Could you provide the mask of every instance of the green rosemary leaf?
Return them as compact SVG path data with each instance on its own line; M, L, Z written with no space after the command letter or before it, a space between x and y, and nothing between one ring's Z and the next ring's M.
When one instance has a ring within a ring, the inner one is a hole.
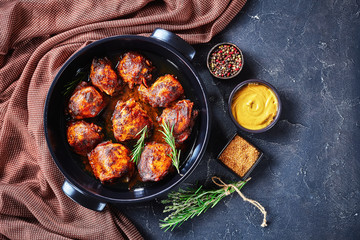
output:
M66 96L70 95L78 84L82 81L86 81L88 77L88 75L84 68L80 68L76 73L76 74L72 81L69 82L64 85L64 87L63 92L62 92L64 96Z
M145 145L145 139L147 136L147 124L142 130L138 132L136 136L139 135L141 135L134 147L134 148L131 153L132 158L130 159L137 164Z
M235 191L234 187L225 187L215 190L209 190L203 189L201 185L198 189L190 188L186 190L180 189L176 192L172 192L168 194L168 198L160 202L164 204L170 204L165 207L164 212L171 212L164 220L160 220L160 227L166 231L170 229L172 231L175 227L179 227L186 221L205 212L210 208L212 208L221 200L226 196L234 192ZM240 190L246 183L246 180L231 184Z
M173 135L173 131L174 125L170 128L168 124L166 123L161 125L163 129L164 130L159 130L164 136L163 138L167 144L171 147L172 151L172 154L168 156L170 156L172 160L172 162L178 173L180 174L179 166L180 164L180 157L181 151L176 149L176 145L174 136Z

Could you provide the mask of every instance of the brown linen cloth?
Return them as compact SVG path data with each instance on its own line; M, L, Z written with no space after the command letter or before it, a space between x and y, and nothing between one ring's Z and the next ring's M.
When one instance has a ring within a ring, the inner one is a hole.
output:
M128 34L138 34L149 35L157 26L172 31L191 43L202 43L208 41L225 27L244 5L247 0L175 0L155 1L147 0L127 1L123 0L75 1L58 0L42 1L38 0L24 1L0 1L0 238L25 239L142 239L141 235L130 221L114 208L108 207L102 212L91 211L75 203L62 192L61 188L64 178L49 154L44 135L43 122L43 110L47 92L57 72L62 65L73 53L92 41L115 35Z

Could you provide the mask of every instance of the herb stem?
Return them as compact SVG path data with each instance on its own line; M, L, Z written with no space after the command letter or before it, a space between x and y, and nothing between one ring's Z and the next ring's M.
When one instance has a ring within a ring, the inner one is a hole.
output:
M145 127L136 134L136 136L141 135L134 147L134 148L131 153L132 158L130 159L137 164L141 156L141 154L144 148L145 144L145 139L147 136L147 125L145 125Z
M170 156L171 157L173 165L177 170L177 171L180 175L179 164L180 166L180 156L181 150L178 151L176 148L175 137L174 139L173 133L174 125L170 128L168 124L167 123L161 124L163 131L162 130L158 130L165 136L163 137L166 143L170 146L172 150L172 154L168 156Z
M74 90L77 85L82 81L86 81L86 80L88 76L87 72L83 69L85 68L81 68L79 69L78 69L75 75L74 79L71 79L73 80L69 82L64 85L64 88L62 92L64 96L69 96Z
M206 190L202 188L202 186L196 189L194 188L186 190L180 189L176 192L172 192L168 194L168 198L162 201L163 204L171 204L164 207L164 212L172 212L163 220L161 220L160 227L166 231L170 229L172 230L176 227L181 225L187 220L199 215L207 210L211 207L212 209L220 201L226 196L234 192L236 187L239 191L246 183L246 181L240 181L231 185L215 190Z

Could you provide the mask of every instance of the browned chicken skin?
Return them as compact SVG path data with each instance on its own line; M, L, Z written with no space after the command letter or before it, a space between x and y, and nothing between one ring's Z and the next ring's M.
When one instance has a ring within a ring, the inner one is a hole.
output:
M198 114L198 110L193 110L193 103L189 100L181 100L171 107L164 109L161 115L158 119L159 122L163 124L168 124L171 128L173 125L173 133L177 143L181 143L185 141L191 134L192 128L195 122L195 119Z
M173 102L184 95L184 90L182 86L176 78L173 75L167 74L166 75L159 77L153 84L150 88L146 88L144 85L140 85L139 89L138 89L141 96L144 101L149 103L153 107L167 107Z
M125 146L119 143L113 143L109 141L98 144L88 155L89 162L96 178L98 178L102 183L107 182L112 182L117 179L125 177L128 181L132 176L135 168L135 164L131 161L130 152Z
M67 139L69 144L75 152L81 155L85 156L99 143L103 140L104 136L102 133L102 128L93 123L87 123L86 121L80 120L81 121L72 122L68 125L67 132Z
M68 109L69 113L74 119L78 119L91 118L97 116L104 108L106 104L104 99L102 95L92 86L88 85L86 82L82 82L76 87L74 92L69 101Z
M170 74L166 74L158 78L151 86L153 66L143 55L135 52L128 52L120 56L118 66L113 68L111 61L106 58L94 58L90 70L90 83L83 82L77 86L68 103L67 112L70 116L67 128L67 140L73 151L83 156L87 156L94 176L103 183L113 182L119 179L123 181L128 180L133 177L136 167L132 161L130 152L136 141L127 141L139 139L140 135L136 135L145 127L149 128L145 146L137 166L139 175L142 181L160 181L170 172L174 170L171 157L171 148L163 139L163 134L158 130L162 129L159 124L166 123L173 128L177 148L181 148L184 141L189 138L199 111L193 109L193 103L189 100L179 100L184 98L184 89L176 77ZM105 137L100 126L96 125L94 120L105 120L107 132L112 130L116 142L125 142L126 146L120 143L111 143L112 133ZM160 117L158 111L163 111ZM136 84L141 86L135 88ZM115 110L111 112L116 104ZM125 86L125 81L129 88ZM155 119L159 121L154 123ZM108 107L104 109L108 103Z
M142 83L147 86L149 81L153 78L151 73L153 69L152 63L141 55L135 52L126 52L123 56L118 65L117 68L119 74L126 83L128 83L130 90L135 86L133 85L138 85Z
M112 116L112 120L114 137L120 142L132 139L138 139L141 135L137 135L146 125L149 131L153 126L153 122L148 115L146 111L141 108L141 105L132 98L125 102L121 101L117 102L115 109Z
M172 167L171 151L171 147L167 144L152 142L150 143L146 144L143 151L139 162L137 166L138 167L138 171L142 181L158 181L164 178L169 172Z
M100 91L104 92L109 95L111 96L115 95L121 90L122 86L122 81L118 78L116 73L113 69L110 61L106 58L94 58L92 62L90 73L90 77L92 84L100 89Z

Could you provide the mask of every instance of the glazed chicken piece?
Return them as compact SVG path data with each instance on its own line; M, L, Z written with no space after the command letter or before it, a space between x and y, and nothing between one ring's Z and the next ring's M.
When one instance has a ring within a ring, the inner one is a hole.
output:
M124 82L128 83L130 90L136 85L138 85L142 83L146 86L148 86L148 82L153 78L151 73L154 68L149 60L145 59L145 57L135 52L126 52L122 57L118 65L117 69L119 74L122 78Z
M85 82L82 82L76 87L74 92L69 101L68 110L69 114L75 119L80 119L91 118L96 116L103 110L106 105L105 100L102 95L102 94L97 91L94 87Z
M83 120L79 120L81 121L77 121L69 123L67 130L67 139L69 144L74 151L75 152L80 155L85 156L99 143L103 140L104 136L102 132L102 128L93 123L89 123Z
M147 144L146 144L140 158L140 160L137 166L139 174L143 182L144 181L158 181L164 178L169 172L172 168L171 149L171 147L167 144L152 142Z
M193 110L193 103L189 100L181 100L171 107L164 109L161 115L158 119L159 123L164 124L168 124L171 128L173 125L173 133L177 143L179 144L184 142L190 135L196 118L198 114L198 110Z
M144 101L149 103L153 107L168 107L173 102L184 95L184 90L182 86L176 78L173 75L167 74L166 75L159 77L153 84L150 88L145 87L144 85L140 85L139 90L140 95Z
M113 182L118 179L122 178L128 182L134 173L135 165L131 160L130 154L130 150L123 145L119 143L114 143L107 141L96 146L88 155L89 162L96 178L98 178L102 183L109 182Z
M113 69L110 61L106 58L94 58L92 62L90 74L90 77L92 84L100 89L100 91L104 92L108 95L112 96L115 95L121 90L122 86L122 82L120 78L118 79L116 72Z
M120 142L132 139L138 139L141 135L137 135L146 125L148 130L148 131L152 129L153 125L153 121L148 115L146 111L142 109L141 105L132 98L125 102L119 100L117 103L114 111L112 116L112 120L114 137Z

